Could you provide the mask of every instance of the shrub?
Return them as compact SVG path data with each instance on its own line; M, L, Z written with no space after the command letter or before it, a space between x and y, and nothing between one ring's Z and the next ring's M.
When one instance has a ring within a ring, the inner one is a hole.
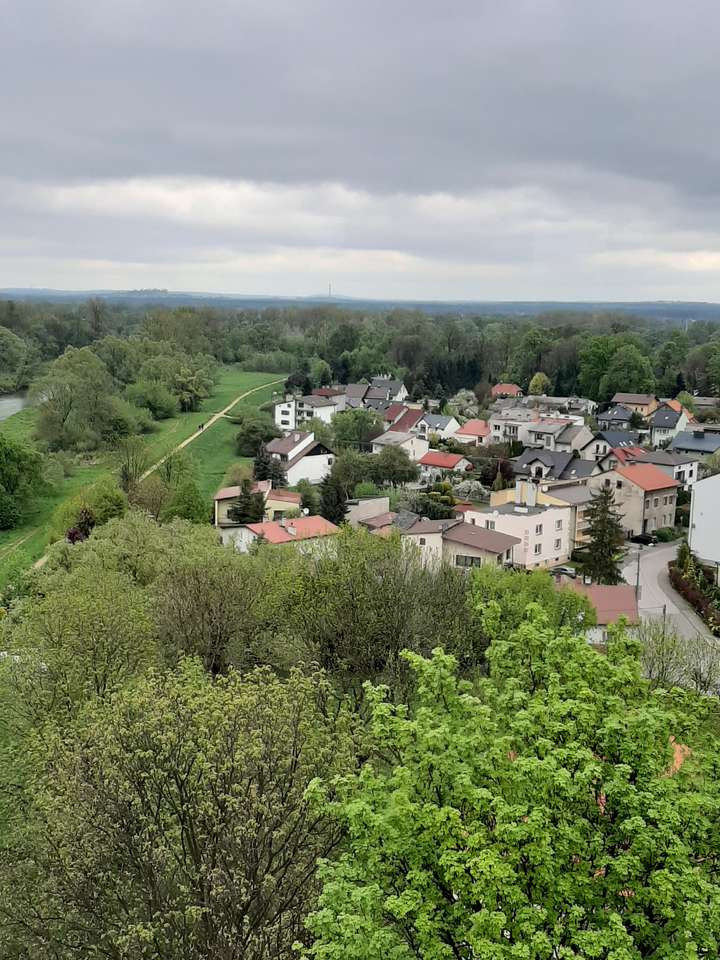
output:
M674 528L670 527L663 528L659 528L654 532L659 542L667 543L677 539L677 534Z

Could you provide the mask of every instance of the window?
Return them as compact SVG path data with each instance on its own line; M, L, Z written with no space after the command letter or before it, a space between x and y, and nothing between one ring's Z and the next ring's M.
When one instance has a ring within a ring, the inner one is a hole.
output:
M486 520L486 528L489 530L495 530L495 521L490 520Z
M616 480L616 489L622 489L622 481L618 480L617 482Z
M654 499L653 497L653 506L656 507L659 505L659 497L655 497Z
M604 486L606 487L610 487L611 485L611 480L608 478L607 477L604 481Z
M555 521L555 530L557 531L562 530L563 524L563 523L562 519Z
M561 548L561 543L562 543L561 539L556 539L554 543L555 549L556 550L560 550Z
M281 425L284 426L289 426L289 420L286 419L282 419L281 421Z
M538 543L534 545L534 554L536 555L540 555L542 551L542 544Z
M646 498L644 502L645 508L645 509L649 509L650 505L650 499L648 498Z
M542 535L543 529L543 525L541 524L537 524L535 528L535 534L538 535Z
M426 539L427 538L421 537L419 539L419 544L422 546L426 545Z
M480 566L483 558L457 554L455 558L455 565L461 567L467 567Z

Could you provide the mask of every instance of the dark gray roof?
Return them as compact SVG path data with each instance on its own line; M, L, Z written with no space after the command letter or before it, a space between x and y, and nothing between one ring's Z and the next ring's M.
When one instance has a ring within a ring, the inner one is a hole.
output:
M390 391L392 395L397 394L401 389L403 385L402 381L381 377L373 377L371 381L372 388L382 388Z
M690 456L672 452L667 450L658 450L654 451L648 450L642 458L642 462L646 462L661 466L679 466L690 463L695 462L696 458Z
M549 478L554 479L574 479L592 476L598 465L592 460L583 460L574 453L566 452L555 452L547 450L528 448L514 461L513 469L516 474L524 475L529 472L531 463L539 462L549 468Z
M634 431L600 431L596 436L602 438L612 448L618 447L635 446L639 444L640 437L638 432Z
M654 428L666 428L670 429L676 426L681 417L681 413L668 406L662 406L657 408L650 419L650 425Z
M449 416L425 413L422 418L430 428L441 429L446 429L453 418Z
M633 417L633 411L621 405L617 405L598 415L598 420L605 422L627 422Z
M702 454L711 454L716 452L720 447L720 433L702 433L698 431L681 431L676 435L671 444L672 450L685 450Z
M579 484L562 488L552 487L550 493L554 497L572 505L577 505L590 502L593 497L592 492L588 486Z

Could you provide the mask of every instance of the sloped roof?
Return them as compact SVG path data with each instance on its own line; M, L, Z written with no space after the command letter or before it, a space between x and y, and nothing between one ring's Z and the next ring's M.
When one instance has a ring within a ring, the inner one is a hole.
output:
M365 396L369 388L367 384L355 383L347 384L345 392L347 397L362 400Z
M631 403L641 405L652 403L652 401L656 399L654 395L650 394L645 394L618 392L613 397L611 402L615 404Z
M331 535L339 532L339 528L322 517L318 516L307 516L283 523L271 521L243 525L259 537L263 537L268 543L278 544L310 539Z
M601 438L611 447L619 447L634 446L639 443L639 434L635 431L601 431L595 436Z
M214 501L220 501L239 498L241 492L241 485L235 485L222 488L214 495ZM261 493L266 494L272 489L272 483L269 479L264 481L255 481L251 487L251 493Z
M441 429L439 430L446 429L454 418L450 416L430 413L424 413L421 419L425 421L430 428Z
M643 447L629 445L624 447L614 447L609 450L608 456L613 455L622 464L639 459L644 459L647 452Z
M288 455L301 443L312 435L306 431L292 431L286 436L273 439L265 445L268 452L283 455Z
M277 501L285 501L289 503L293 503L298 505L301 503L302 497L300 493L299 493L279 488L270 490L267 497L268 500Z
M653 428L665 428L670 429L676 426L682 415L682 407L678 404L680 410L674 409L668 403L657 408L650 419L650 423Z
M392 401L382 410L384 420L392 422L394 421L407 411L408 408L402 402L396 401Z
M510 383L498 383L491 388L491 396L498 396L504 394L511 396L522 395L522 390L518 385Z
M387 511L376 516L359 521L359 524L371 530L379 529L386 526L392 525L397 516L397 514L393 511Z
M614 422L627 422L633 417L633 411L626 407L621 405L617 405L598 415L598 420Z
M442 469L452 470L456 469L461 462L465 461L465 457L459 454L454 454L433 450L429 450L418 462L423 466L436 467Z
M700 431L681 431L676 435L671 444L671 449L687 450L696 452L700 454L711 454L720 449L720 433L700 433Z
M490 427L487 421L482 419L475 418L469 420L460 427L455 435L478 437L486 437L490 435Z
M399 432L406 432L411 430L424 416L424 410L407 409L403 415L396 420L392 425L394 431Z
M678 482L671 478L655 464L634 462L623 466L619 466L614 469L616 473L635 484L646 492L650 492L679 486Z
M579 580L562 581L562 585L566 586L587 597L595 609L598 625L604 626L617 622L621 617L625 617L630 624L638 624L640 619L636 594L632 586L625 584L614 585L586 584Z
M414 438L414 434L407 432L401 432L394 429L398 424L393 424L393 429L388 431L373 439L371 443L376 444L392 446L399 446L408 441Z

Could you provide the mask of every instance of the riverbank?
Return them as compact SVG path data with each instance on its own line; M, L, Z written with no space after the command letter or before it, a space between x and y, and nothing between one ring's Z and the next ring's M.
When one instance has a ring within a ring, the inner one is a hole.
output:
M0 588L18 571L27 569L44 554L47 547L52 516L62 503L72 498L85 487L113 473L116 469L116 461L112 452L104 452L86 464L78 465L74 473L53 491L37 497L24 524L9 531L0 531ZM246 372L229 365L222 368L215 394L203 402L201 410L158 422L156 431L144 437L150 459L154 462L161 459L187 438L198 432L198 426L223 409L242 393L257 387L263 387L278 379L278 374ZM217 469L219 459L226 458L224 469L235 459L234 450L227 445L226 438L216 441L213 434L226 423L220 420L207 434L208 443L197 449L193 443L189 452L196 458L201 488L205 496L211 496L211 477ZM0 424L0 433L32 444L37 412L35 408L27 407ZM271 398L273 388L268 386L242 401L257 407ZM212 474L208 473L202 461L212 451ZM198 436L198 445L206 440L206 436Z

